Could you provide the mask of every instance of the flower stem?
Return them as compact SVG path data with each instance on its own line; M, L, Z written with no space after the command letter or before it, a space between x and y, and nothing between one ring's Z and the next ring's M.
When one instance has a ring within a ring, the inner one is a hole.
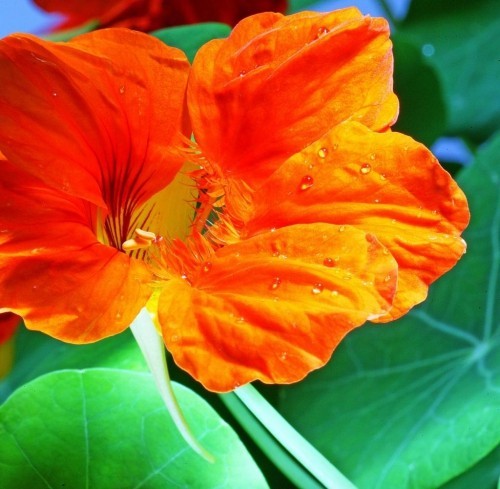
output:
M298 489L322 489L322 486L289 454L249 411L233 392L225 394L221 394L220 398L227 408L247 433L254 441L258 445L262 451L275 465Z
M158 333L150 316L147 310L143 308L130 326L130 328L138 344L152 374L159 392L169 412L176 427L181 435L190 447L203 458L208 461L213 463L215 459L198 441L193 434L188 425L179 406L172 388L165 356L165 349L161 337Z
M272 406L252 385L248 384L233 391L238 397L253 414L282 445L327 488L336 489L356 489L356 486L351 482L318 451L293 428Z

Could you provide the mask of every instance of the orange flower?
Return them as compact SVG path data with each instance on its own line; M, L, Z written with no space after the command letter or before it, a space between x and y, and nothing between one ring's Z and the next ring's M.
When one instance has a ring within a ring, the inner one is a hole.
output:
M287 0L214 0L210 1L202 0L106 0L88 0L84 2L73 0L35 0L36 4L45 11L63 14L67 18L56 30L72 28L96 19L101 27L126 27L146 32L165 27L203 22L220 22L233 25L245 17L258 12L267 11L285 12L287 5Z
M166 233L175 223L158 219L176 187L171 184L184 161L173 151L182 130L187 131L184 109L185 88L189 66L183 53L147 35L123 29L101 31L81 36L66 44L45 42L28 35L10 36L0 42L0 142L2 170L0 180L0 283L1 311L12 311L22 316L27 326L71 342L91 342L126 329L152 293L150 272L141 258L141 250L123 253L121 244L132 238L136 226L147 231L151 226Z
M178 135L182 130L187 65L184 56L143 35L117 29L83 36L64 46L44 43L25 36L7 38L0 47L0 81L5 88L0 97L0 148L6 156L0 181L6 199L0 209L0 288L4 308L23 315L27 326L73 342L91 341L122 331L151 295L153 281L160 290L157 309L164 339L176 362L213 391L227 391L253 380L284 383L297 381L326 362L347 332L369 320L383 321L399 316L424 299L429 284L457 262L466 247L459 236L469 219L465 196L424 146L389 129L397 117L398 105L392 90L392 56L386 21L362 16L355 8L325 14L306 12L288 17L267 13L243 19L227 40L215 40L202 47L194 62L187 87L187 106L198 145L185 153L200 167L191 174L199 189L199 203L189 238L177 239L168 228L173 210L191 209L184 201L163 208L162 220L152 219L150 199L158 190L177 188L170 183L181 166ZM153 243L147 268L140 249L132 257L118 251L122 243L131 239L135 226L160 236L140 232L135 239L141 244Z
M397 116L398 102L392 91L392 57L387 22L362 16L355 8L324 14L306 12L287 17L265 13L241 21L227 40L215 40L202 47L195 59L188 84L188 105L204 171L197 173L202 194L198 228L209 213L216 221L204 236L194 233L189 243L164 243L156 265L168 279L159 301L159 316L165 341L176 362L213 391L226 391L255 379L283 383L297 381L326 362L344 334L368 320L388 321L402 315L425 298L428 285L456 263L466 248L459 235L468 222L467 202L462 192L426 148L406 136L389 131Z

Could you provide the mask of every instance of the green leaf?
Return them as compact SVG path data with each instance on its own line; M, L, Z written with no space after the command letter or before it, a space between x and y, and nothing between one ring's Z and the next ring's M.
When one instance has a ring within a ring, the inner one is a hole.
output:
M499 446L472 468L443 486L441 489L467 489L476 488L487 489L496 489L500 476L500 444Z
M111 367L120 369L148 371L141 352L131 334L128 330L119 335L88 345L73 345L61 342L41 333L20 328L16 336L14 365L11 373L0 382L0 403L4 401L16 388L40 375L56 370L76 368L105 367Z
M472 2L468 0L420 0L412 2L410 11L404 23L399 27L406 36L410 36L423 50L428 55L428 60L435 68L442 82L448 110L448 132L468 136L478 141L483 141L500 127L500 98L498 94L498 84L500 77L500 66L498 54L498 33L500 29L500 19L497 0L480 0Z
M176 47L184 51L191 62L193 61L195 55L200 47L207 42L216 38L224 38L228 36L231 31L230 26L220 23L201 23L199 24L180 26L162 29L152 32L151 34L170 46Z
M400 35L393 35L395 64L394 83L394 90L400 100L400 114L394 130L407 134L429 146L443 133L446 126L446 109L439 80L434 68L427 63L422 54L420 49Z
M313 6L319 2L316 0L289 0L288 5L287 13L290 14L305 10L309 10L310 9L314 11Z
M114 489L128 488L163 489L167 487L211 488L266 488L267 484L259 470L234 432L204 400L180 385L174 386L181 406L189 423L198 439L217 459L214 464L208 463L188 448L174 426L148 374L107 369L96 369L84 371L61 371L46 375L24 386L14 393L0 409L0 488L7 489L29 488Z
M500 201L499 184L500 138L500 134L479 155L474 165L463 172L460 181L470 201L472 222L466 233L468 252L453 270L431 287L429 298L423 305L395 323L362 327L350 334L335 353L329 365L298 385L282 389L281 409L291 422L341 470L362 489L399 488L436 488L472 467L491 452L500 443L500 304L498 290L500 259Z

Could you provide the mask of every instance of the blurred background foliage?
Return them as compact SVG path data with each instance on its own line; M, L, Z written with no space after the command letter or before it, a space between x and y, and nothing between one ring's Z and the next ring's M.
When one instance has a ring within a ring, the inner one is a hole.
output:
M472 222L465 235L469 251L456 268L431 287L428 300L401 320L387 325L368 325L351 333L334 354L330 363L295 386L257 386L285 417L361 489L392 488L495 489L500 480L500 295L498 291L500 256L500 61L499 54L500 8L497 0L432 0L313 3L306 0L290 1L290 13L307 8L327 10L353 3L365 13L384 14L392 24L395 59L395 90L401 101L401 114L395 128L432 147L444 166L455 175L470 201ZM91 480L90 488L155 487L258 487L268 486L275 488L295 487L256 445L264 445L249 438L217 396L207 392L171 363L172 377L197 394L178 388L184 409L198 413L190 423L202 439L208 432L221 462L202 470L196 457L173 444L161 427L168 425L168 417L156 419L161 408L145 373L146 367L129 333L88 346L66 345L40 334L20 329L15 339L15 363L12 371L0 384L0 487L56 487L54 472L64 472L66 487L79 488ZM202 42L228 34L228 27L219 23L160 30L154 35L185 50L191 59ZM82 458L90 462L85 479L82 473ZM161 465L166 456L178 461ZM112 443L115 456L105 448ZM154 420L145 428L140 421ZM186 474L185 466L198 467ZM116 457L127 462L116 465ZM16 480L12 474L25 474Z

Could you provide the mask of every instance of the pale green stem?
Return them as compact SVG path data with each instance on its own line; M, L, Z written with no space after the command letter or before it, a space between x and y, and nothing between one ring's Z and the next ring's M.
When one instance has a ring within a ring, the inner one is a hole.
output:
M356 486L351 482L318 451L293 428L273 407L252 385L248 384L233 391L254 415L283 446L328 489L356 489Z
M158 333L155 327L150 315L147 310L143 308L130 326L130 328L138 344L156 383L157 388L171 416L173 421L179 432L189 446L197 453L206 460L213 463L215 459L199 442L192 433L187 423L179 406L172 388L167 366L165 355L165 348L161 337Z

